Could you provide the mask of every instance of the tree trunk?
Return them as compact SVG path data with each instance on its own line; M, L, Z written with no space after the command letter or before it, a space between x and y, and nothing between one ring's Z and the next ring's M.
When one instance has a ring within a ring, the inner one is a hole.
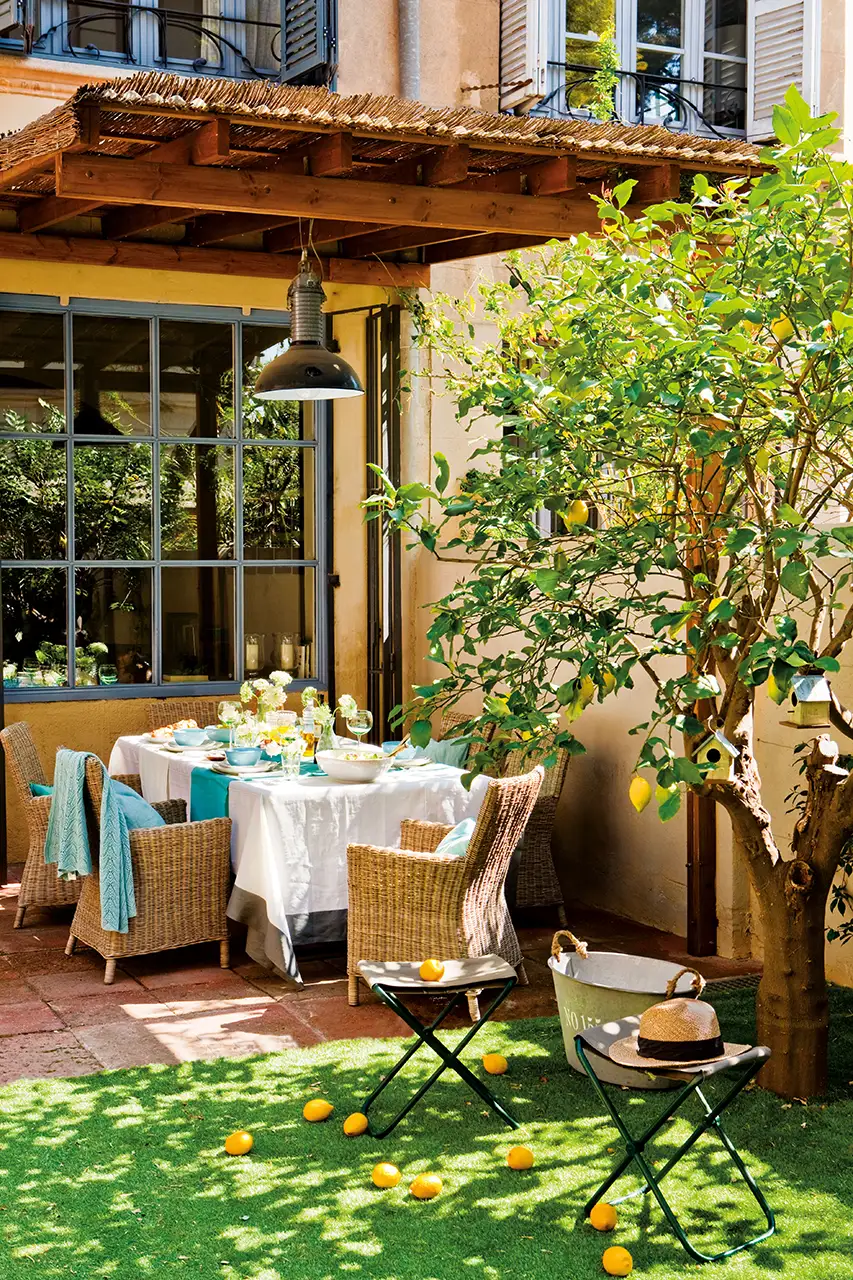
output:
M808 862L798 859L778 864L776 873L760 895L764 949L764 969L758 993L757 1012L758 1042L771 1047L772 1057L759 1076L760 1086L787 1097L805 1097L824 1093L827 1080L828 1006L825 974L825 915L828 890Z

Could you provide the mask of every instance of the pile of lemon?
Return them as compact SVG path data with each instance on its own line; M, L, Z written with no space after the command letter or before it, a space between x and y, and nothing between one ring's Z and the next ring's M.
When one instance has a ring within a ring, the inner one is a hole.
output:
M630 1274L633 1268L633 1259L628 1250L620 1246L612 1246L605 1250L602 1259L603 1268L608 1275L619 1277L624 1277ZM590 1223L596 1230L608 1232L614 1229L617 1224L617 1216L615 1208L608 1203L600 1202L593 1206L589 1216Z

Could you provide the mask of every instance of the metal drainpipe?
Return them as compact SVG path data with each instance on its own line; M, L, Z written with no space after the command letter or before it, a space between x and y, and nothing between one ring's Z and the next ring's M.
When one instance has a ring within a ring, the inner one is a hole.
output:
M398 45L400 94L402 98L417 101L420 96L420 0L398 0Z

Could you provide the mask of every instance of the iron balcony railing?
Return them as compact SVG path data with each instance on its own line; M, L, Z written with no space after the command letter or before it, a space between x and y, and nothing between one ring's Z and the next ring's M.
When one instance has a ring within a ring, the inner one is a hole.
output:
M647 72L618 70L614 74L616 81L612 119L623 124L658 124L676 132L705 133L720 137L743 133L745 128L746 88L741 86L685 79ZM560 118L590 119L588 104L594 95L594 80L599 68L590 65L549 62L549 94L535 107L535 113Z
M45 55L99 62L243 78L279 79L281 54L281 23L276 22L210 12L207 0L200 0L206 12L195 12L191 9L129 3L124 0L53 0L22 0L19 26L8 31L0 46L30 55Z

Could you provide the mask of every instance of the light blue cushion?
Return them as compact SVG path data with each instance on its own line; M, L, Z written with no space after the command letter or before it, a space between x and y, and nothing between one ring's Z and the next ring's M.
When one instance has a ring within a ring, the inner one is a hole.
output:
M444 837L436 848L435 853L447 856L462 857L466 855L470 839L476 824L475 819L469 818L461 821Z
M150 828L165 825L165 820L141 795L132 788L120 782L112 780L111 785L115 794L129 830Z
M464 768L466 763L469 749L469 743L451 738L440 741L432 739L421 752L434 762L459 768Z
M53 795L53 786L44 784L30 783L29 785L29 789L32 796L38 796Z

